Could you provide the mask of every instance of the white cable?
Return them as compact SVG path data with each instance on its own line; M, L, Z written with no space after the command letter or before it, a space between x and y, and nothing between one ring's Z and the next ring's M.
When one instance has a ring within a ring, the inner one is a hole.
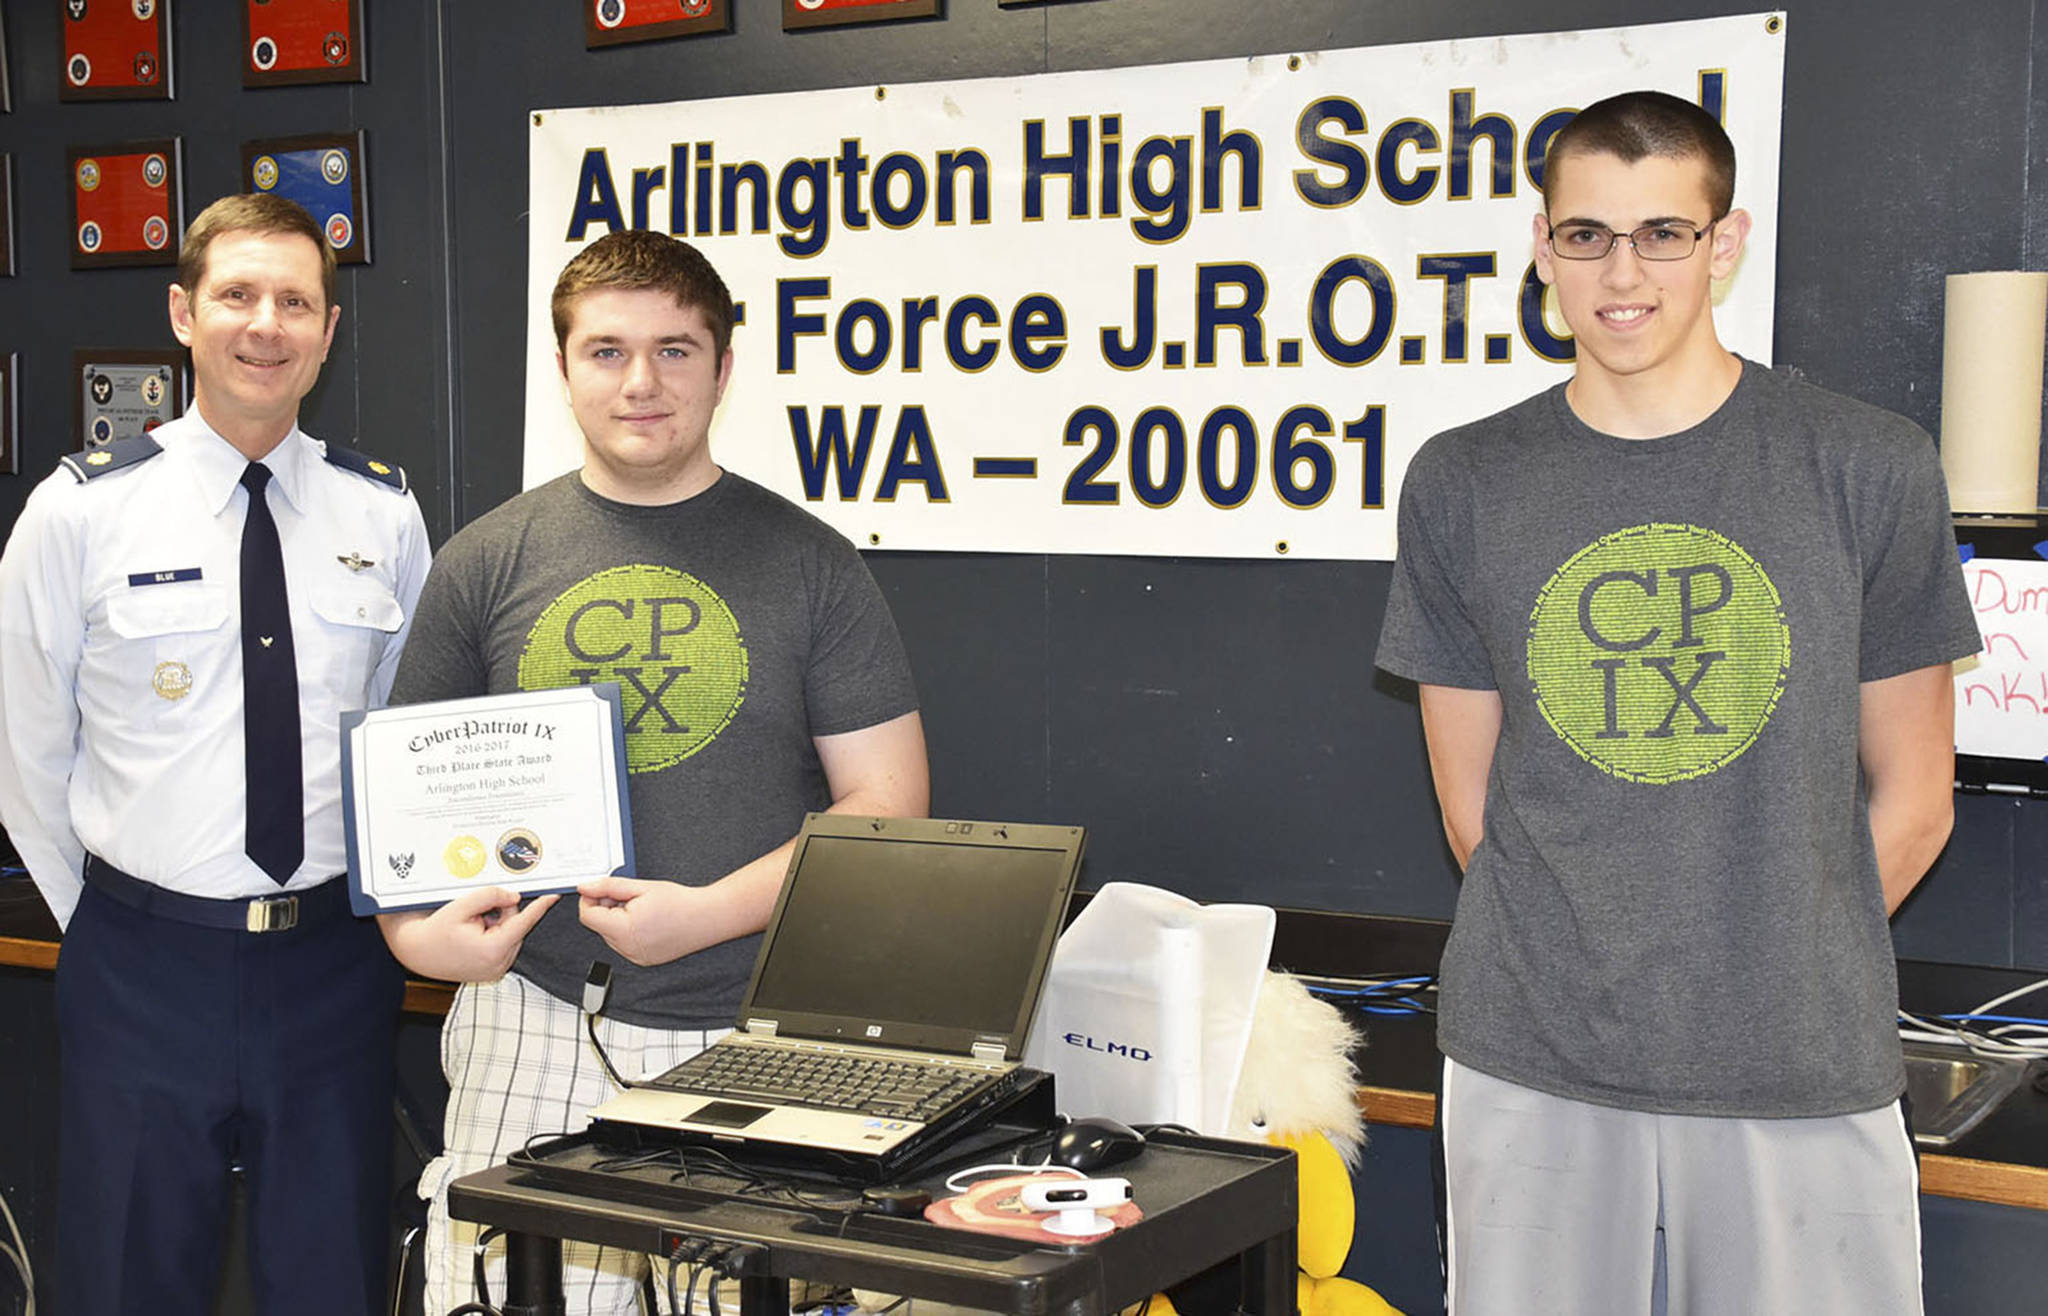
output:
M34 1277L26 1246L14 1217L4 1195L0 1195L0 1215L4 1215L5 1221L13 1243L12 1248L0 1243L0 1253L4 1253L20 1275L24 1287L25 1297L24 1316L35 1316L36 1304Z
M2041 978L2032 983L2005 994L1983 1004L1968 1012L1971 1017L1990 1013L1997 1008L2011 1001L2048 986L2048 978Z
M956 1193L963 1191L965 1178L999 1172L1006 1174L1033 1173L1063 1173L1078 1178L1088 1177L1081 1171L1067 1166L1004 1164L991 1163L967 1168L957 1171L946 1180L945 1186L948 1191Z
M2048 1057L2048 1025L2022 1022L2001 1024L1990 1028L1974 1029L1963 1027L1963 1023L1989 1014L2012 1001L2048 987L2048 978L2041 978L1985 1002L1957 1017L1955 1022L1932 1019L1898 1011L1901 1040L1962 1046L1978 1056L2023 1059Z

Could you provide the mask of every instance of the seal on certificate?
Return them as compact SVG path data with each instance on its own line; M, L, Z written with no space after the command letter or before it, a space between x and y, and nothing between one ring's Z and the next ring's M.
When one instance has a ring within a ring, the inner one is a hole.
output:
M444 868L453 876L460 879L476 878L483 870L487 860L487 853L480 839L469 835L460 835L451 840L444 849L443 856Z
M539 839L530 829L514 828L499 838L496 849L497 862L509 873L520 875L530 872L540 861L542 849Z

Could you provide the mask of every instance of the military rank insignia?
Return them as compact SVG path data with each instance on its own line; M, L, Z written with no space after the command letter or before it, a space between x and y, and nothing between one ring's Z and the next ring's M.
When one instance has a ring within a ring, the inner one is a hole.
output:
M368 263L370 259L364 132L360 131L244 141L241 148L247 190L284 196L302 205L321 228L339 263Z
M58 81L59 101L130 99L170 100L173 96L170 0L60 0L63 17L63 66Z
M367 81L367 67L364 53L362 0L243 0L243 86L253 87Z
M181 139L176 137L103 146L67 147L72 199L71 268L78 269L118 266L175 265L183 226Z

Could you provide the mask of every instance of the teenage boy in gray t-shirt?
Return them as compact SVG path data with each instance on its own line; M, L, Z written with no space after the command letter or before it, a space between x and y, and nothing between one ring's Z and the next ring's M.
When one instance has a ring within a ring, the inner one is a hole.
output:
M662 1072L695 1052L732 1021L806 810L922 816L929 800L925 746L907 662L887 605L852 545L808 513L713 463L708 427L731 372L732 299L714 268L690 245L654 232L624 231L594 241L565 266L551 298L563 385L586 445L582 469L514 498L454 536L430 573L392 694L394 704L617 680L623 696L637 875L586 882L574 903L481 889L432 912L380 916L392 952L417 973L463 982L443 1031L442 1059L451 1085L444 1152L421 1177L430 1206L426 1311L446 1312L471 1296L464 1256L477 1231L446 1218L446 1183L497 1162L536 1134L581 1129L586 1110L614 1093L581 1029L581 981L594 959L616 965L610 1002L597 1027L614 1065L630 1079ZM574 1245L564 1251L569 1313L638 1313L644 1257Z
M1711 287L1736 269L1752 221L1733 206L1734 149L1714 118L1679 98L1643 91L1591 105L1551 142L1534 230L1536 265L1577 340L1569 383L1429 442L1409 467L1399 506L1399 554L1377 662L1419 683L1424 732L1447 835L1466 876L1441 976L1447 1285L1454 1316L1613 1313L1671 1312L1920 1312L1916 1165L1898 1101L1903 1088L1888 917L1926 872L1952 826L1952 660L1977 650L1933 444L1909 422L1736 358L1717 341Z

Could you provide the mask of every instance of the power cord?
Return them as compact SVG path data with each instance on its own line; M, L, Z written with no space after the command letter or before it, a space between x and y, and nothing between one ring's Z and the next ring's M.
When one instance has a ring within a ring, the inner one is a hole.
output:
M707 1269L713 1270L715 1276L726 1277L725 1262L732 1245L728 1245L712 1255L707 1256L705 1264ZM711 1316L723 1316L718 1282L715 1277L713 1281L708 1287Z
M34 1275L27 1248L11 1210L4 1196L0 1194L0 1215L4 1215L6 1225L12 1242L0 1241L0 1253L11 1263L21 1280L24 1294L23 1316L36 1316L36 1301Z

